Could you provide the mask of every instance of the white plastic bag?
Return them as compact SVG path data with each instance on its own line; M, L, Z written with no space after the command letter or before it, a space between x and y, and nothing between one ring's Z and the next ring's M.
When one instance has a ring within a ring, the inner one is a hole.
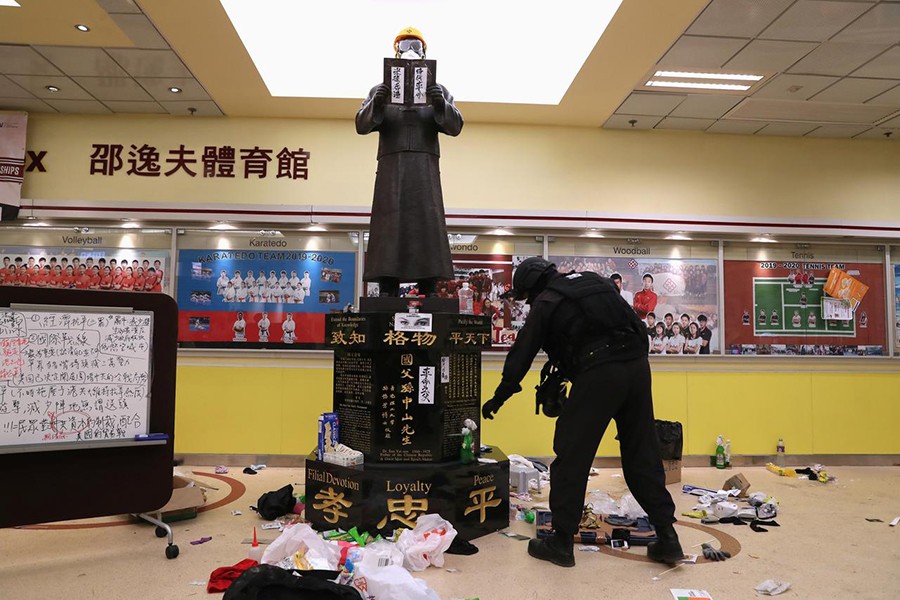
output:
M635 519L642 517L647 517L648 515L636 500L631 493L627 493L619 500L619 504L621 511L621 513L630 518Z
M396 542L397 548L403 553L404 559L403 566L411 571L422 571L430 565L442 567L444 563L443 555L458 533L450 523L437 514L428 514L419 517L414 530L403 530Z
M262 563L280 566L283 568L337 570L340 557L340 549L336 544L323 540L309 525L302 523L287 526L275 541L268 545L262 557Z
M590 494L589 500L593 514L604 515L619 515L621 510L618 503L606 492L602 490L593 490Z
M390 566L403 566L403 555L393 542L383 539L366 545L363 549L362 559L359 564L362 564L372 568Z
M391 565L380 567L373 567L364 563L355 568L352 585L366 600L440 600L439 596L423 581L415 578L407 571L403 567Z

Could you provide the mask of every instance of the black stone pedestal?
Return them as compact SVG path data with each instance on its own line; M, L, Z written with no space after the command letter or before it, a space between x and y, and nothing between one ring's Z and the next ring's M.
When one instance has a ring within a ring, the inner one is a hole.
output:
M306 519L319 531L356 528L372 535L388 535L397 527L413 528L418 517L424 514L437 513L452 523L460 538L467 541L509 526L509 461L502 452L495 448L481 456L499 461L494 464L460 464L458 460L432 464L368 464L361 468L345 467L316 460L314 451L306 460Z

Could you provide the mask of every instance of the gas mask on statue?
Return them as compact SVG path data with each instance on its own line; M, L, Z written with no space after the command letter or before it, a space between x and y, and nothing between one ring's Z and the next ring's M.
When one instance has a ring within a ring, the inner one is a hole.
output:
M421 40L414 38L399 40L398 47L399 58L410 60L419 60L425 58L425 52L424 45Z

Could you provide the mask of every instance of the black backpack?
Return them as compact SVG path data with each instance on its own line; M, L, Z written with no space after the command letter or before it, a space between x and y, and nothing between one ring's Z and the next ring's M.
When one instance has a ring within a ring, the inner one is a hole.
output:
M257 510L259 515L266 520L273 520L291 512L294 508L296 504L296 500L293 495L293 486L289 484L277 490L264 493L257 501Z
M329 581L338 577L338 571L309 571L287 570L269 564L262 564L246 570L233 582L225 592L223 600L360 600L360 594L352 587Z

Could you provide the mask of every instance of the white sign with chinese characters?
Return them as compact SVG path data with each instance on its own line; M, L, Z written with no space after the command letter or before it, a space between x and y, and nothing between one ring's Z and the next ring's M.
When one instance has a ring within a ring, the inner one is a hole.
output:
M441 383L449 383L450 379L450 356L441 356Z
M404 67L395 66L390 68L390 82L391 104L404 104L405 71Z
M418 404L434 404L435 386L435 372L436 370L434 366L419 366Z
M427 94L426 94L428 75L428 68L425 66L419 66L414 68L413 95L413 104L427 104Z

